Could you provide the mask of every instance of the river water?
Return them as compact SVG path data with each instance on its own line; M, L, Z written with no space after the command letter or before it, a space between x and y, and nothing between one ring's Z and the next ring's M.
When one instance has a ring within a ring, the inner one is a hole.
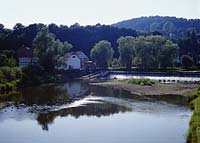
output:
M0 110L0 142L3 143L12 142L27 143L60 142L64 143L68 142L73 143L85 142L90 143L177 143L185 143L185 140L189 122L192 113L185 105L186 101L181 97L173 98L179 102L175 102L161 98L151 98L142 96L134 95L122 90L116 90L101 87L91 86L84 82L80 81L70 81L63 84L55 84L36 87L25 88L20 91L20 97L18 102L14 105Z

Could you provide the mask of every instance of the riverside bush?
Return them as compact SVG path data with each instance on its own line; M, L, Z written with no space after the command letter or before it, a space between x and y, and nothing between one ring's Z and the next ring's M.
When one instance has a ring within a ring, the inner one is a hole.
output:
M191 107L193 110L193 114L191 118L190 122L189 126L190 125L188 134L187 141L189 143L200 143L200 86L193 95L192 97L193 99L191 102Z
M137 78L131 78L133 79L129 79L128 82L129 84L133 84L144 85L150 85L150 86L154 84L155 84L155 82L149 79L145 78L135 79Z

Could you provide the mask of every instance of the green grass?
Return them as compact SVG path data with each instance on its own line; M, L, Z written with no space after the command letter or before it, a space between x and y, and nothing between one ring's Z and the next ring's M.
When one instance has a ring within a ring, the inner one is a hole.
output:
M196 91L190 98L194 98L193 99L191 102L191 108L193 109L193 113L192 117L190 121L190 125L187 139L188 143L200 143L200 89L199 87Z
M133 79L129 79L128 82L129 84L133 84L144 85L150 85L150 86L154 84L155 84L155 82L149 79L145 78L135 79L137 78L131 78Z

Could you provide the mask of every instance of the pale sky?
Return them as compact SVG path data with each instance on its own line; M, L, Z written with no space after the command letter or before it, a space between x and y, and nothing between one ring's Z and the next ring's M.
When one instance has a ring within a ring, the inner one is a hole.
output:
M0 23L4 24L5 27L11 28L17 23L21 23L25 25L28 25L32 23L42 23L46 24L53 23L67 25L71 25L76 22L82 25L93 25L98 23L105 24L110 24L121 21L142 16L153 16L157 15L164 16L173 16L187 18L200 18L200 0L0 0Z

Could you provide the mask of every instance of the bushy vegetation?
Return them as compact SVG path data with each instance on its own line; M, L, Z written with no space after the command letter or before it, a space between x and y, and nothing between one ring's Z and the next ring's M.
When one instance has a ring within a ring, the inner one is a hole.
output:
M127 36L125 37L120 37L118 40L119 47L120 59L121 66L124 66L129 69L134 65L135 66L145 68L163 68L172 67L174 66L174 62L178 48L178 45L173 43L172 41L168 40L162 36L143 36L135 37Z
M16 90L17 82L18 84L21 79L22 77L22 72L21 68L17 67L1 67L0 70L0 93L6 93L14 90L15 88Z
M96 66L99 68L107 69L111 64L114 52L111 46L111 43L105 40L101 40L103 41L100 41L96 44L95 45L91 50L90 55L92 59L92 60L96 62Z
M129 79L128 82L129 84L133 84L144 85L150 85L150 86L156 83L154 81L147 78L141 78L139 79L135 78L131 78L133 79Z
M15 90L13 91L11 91L7 93L1 94L0 95L0 101L13 101L18 103L18 102L22 101L22 98L21 93Z
M137 32L135 30L127 29L122 29L107 25L103 25L99 24L91 26L80 26L79 24L75 24L70 26L62 25L59 26L53 23L48 25L49 26L39 23L41 24L30 24L29 26L25 26L20 23L18 23L12 28L14 29L10 29L4 28L4 24L0 24L0 48L1 46L0 52L4 50L11 50L15 52L22 46L33 48L32 45L33 41L37 34L39 32L44 28L48 28L49 32L53 34L54 34L56 40L60 40L60 42L64 42L67 41L73 45L72 51L76 51L80 51L79 50L83 52L88 56L90 55L90 51L95 44L102 40L106 40L110 42L115 52L115 57L119 56L118 55L117 48L117 39L122 36L137 36ZM16 52L15 54L14 53L15 57L17 56Z
M45 69L52 70L55 64L58 60L57 59L71 49L73 51L77 51L79 50L83 52L88 56L90 56L92 50L98 42L104 40L110 43L111 51L113 51L113 58L117 59L120 67L130 69L134 66L145 68L170 68L174 66L175 58L183 56L181 55L186 55L190 56L194 63L194 65L199 65L200 56L200 43L197 37L197 35L200 31L188 28L184 28L185 37L169 37L164 34L161 36L162 31L158 32L152 32L145 28L143 33L134 30L98 24L93 26L81 26L77 23L69 27L63 25L59 26L55 24L46 25L42 24L32 24L27 26L17 23L13 29L7 29L0 23L0 59L1 61L0 66L8 66L12 67L16 65L17 61L17 50L23 46L28 47L35 52L36 56L38 56L41 66ZM173 31L172 24L168 20L162 20L166 18L161 18L162 23L155 23L151 25L152 31L160 27L165 31ZM107 67L107 63L110 67L113 60L109 58L109 62L106 61L102 66ZM189 22L195 23L195 21L186 21L183 25ZM149 27L146 21L144 21L145 26ZM98 64L103 62L94 61ZM94 55L89 58L94 59ZM181 29L178 33L183 31Z
M23 69L23 76L21 81L21 85L26 86L43 84L44 83L48 83L55 82L56 80L54 74L55 73L47 72L40 66L36 65L31 65L33 66L28 66L28 67Z
M188 138L187 136L188 143L199 143L200 141L200 89L199 87L193 95L192 95L191 99L195 99L191 101L191 106L193 110L193 114L191 119L190 121L190 125L189 129Z
M181 58L181 63L184 68L188 68L193 66L194 64L194 63L191 57L187 56L188 55L183 55Z

